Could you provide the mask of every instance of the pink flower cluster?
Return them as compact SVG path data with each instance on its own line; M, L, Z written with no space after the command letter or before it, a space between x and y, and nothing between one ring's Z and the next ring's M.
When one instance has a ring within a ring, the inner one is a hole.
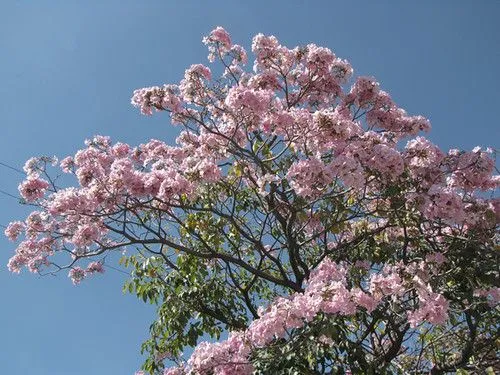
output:
M78 266L76 266L69 271L68 277L70 277L74 285L78 285L85 277L86 275L85 270Z
M20 185L21 194L29 202L40 202L44 210L31 214L25 222L12 222L4 233L12 240L16 240L23 232L28 240L22 241L10 263L10 269L17 272L25 264L33 273L49 263L45 259L55 250L72 245L75 256L80 257L92 252L92 248L109 242L105 218L113 213L117 204L125 204L127 197L142 197L153 196L159 204L180 200L184 196L196 197L196 189L203 184L215 183L223 177L217 162L225 144L210 140L210 135L204 134L199 135L184 133L184 137L180 137L181 147L171 147L160 141L153 140L135 149L123 143L112 144L109 138L98 136L88 142L88 147L77 152L74 157L65 159L62 167L67 172L74 172L81 187L62 188L46 197L45 193L49 186L48 182L32 175Z
M440 167L445 155L439 148L423 137L417 137L407 142L403 156L410 172L412 177L416 179L424 187L429 187L435 183L443 180L443 172Z
M428 191L422 210L426 217L430 219L444 219L460 223L465 219L464 214L464 206L461 195L454 189L437 185L433 185Z
M413 283L402 280L400 273L408 277L418 269L426 275L423 264L413 265L407 268L386 266L381 272L370 273L367 281L369 292L357 287L348 287L348 267L335 263L327 258L317 268L312 271L306 287L303 293L296 293L287 298L280 297L265 309L259 309L260 317L252 322L246 331L231 333L228 339L217 343L201 342L195 349L185 367L171 368L182 374L212 373L216 375L241 374L252 374L253 368L248 358L253 350L267 346L275 339L287 337L291 331L312 322L319 313L349 316L355 314L360 308L370 313L386 298L393 299L404 294L415 285L419 291L419 307L408 314L408 319L413 327L425 321L434 324L443 324L447 318L448 303L442 295L431 291L429 287L421 289L419 282Z
M323 162L315 158L310 158L312 159L302 160L293 164L288 171L287 177L290 181L291 186L293 187L297 194L306 197L316 198L321 195L322 191L333 181L333 176L331 172Z
M16 241L19 235L23 232L25 228L25 224L22 222L18 221L14 221L9 224L5 230L4 233L7 238L12 241Z
M8 263L8 267L11 272L19 273L22 267L25 266L32 272L37 272L41 267L49 265L47 258L54 253L53 247L55 242L49 238L35 239L31 238L23 241L19 244L16 250L16 254L12 257L10 259Z
M440 294L427 291L423 292L419 290L419 299L420 303L419 308L412 312L408 313L408 321L411 327L415 327L422 322L426 321L432 324L444 324L448 317L447 313L449 306L449 302Z
M78 285L81 281L87 277L96 273L102 273L106 272L101 262L92 262L88 264L86 269L76 266L70 269L68 276L70 278L74 285Z
M210 53L208 57L209 61L214 62L217 56L217 52L220 51L221 54L225 54L230 50L232 45L230 36L225 29L219 26L212 30L209 35L203 38L203 43L207 45Z
M154 109L158 111L161 110L168 110L175 114L180 112L182 108L181 104L182 104L181 100L178 94L178 87L174 85L164 85L162 88L157 86L139 89L134 91L131 101L132 105L139 108L142 114L148 115L152 115Z
M447 162L451 164L452 172L449 181L449 185L455 187L464 188L468 190L480 189L487 190L500 186L500 181L498 177L493 179L491 175L495 168L494 161L488 156L488 152L481 151L481 148L477 147L471 152L466 152L455 155L452 154L452 158Z
M183 101L187 103L204 102L210 95L209 91L205 90L206 86L206 81L211 81L211 72L209 68L201 64L194 64L185 71L184 79L180 82L179 87L180 92Z
M49 184L46 180L36 177L30 177L19 185L19 190L21 197L25 199L28 202L33 202L40 198L44 197L45 193L49 186Z
M366 116L366 120L369 125L392 132L397 136L400 137L411 135L415 135L422 131L429 131L431 127L429 121L425 118L421 116L408 116L405 110L396 106L396 105L385 91L379 90L373 99L372 105Z
M478 289L474 291L474 295L480 297L486 298L490 306L493 307L500 303L500 288L498 287L491 287L493 288L485 289Z
M267 90L254 90L254 89L237 86L230 89L225 99L225 103L228 108L236 113L243 111L243 115L261 116L269 110L271 101L273 98L274 92Z

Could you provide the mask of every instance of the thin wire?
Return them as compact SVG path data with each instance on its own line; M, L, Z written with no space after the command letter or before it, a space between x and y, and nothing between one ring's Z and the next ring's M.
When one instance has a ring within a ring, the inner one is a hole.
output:
M0 161L0 165L4 167L8 168L17 172L21 174L26 175L26 173L22 170L18 168L12 166L6 163Z
M20 169L3 162L0 161L0 166L10 169L19 173L25 176L27 174L22 170ZM18 196L16 196L5 191L0 189L0 193L12 198L13 198L19 201L21 198Z
M118 272L120 272L127 275L127 276L131 276L131 274L115 267L105 264L103 264L104 267L112 269Z
M23 175L24 176L28 175L27 174L26 172L16 167L10 165L4 162L1 162L0 160L0 166L3 166L10 169L15 171ZM58 189L60 188L56 185L53 186Z
M7 196L15 199L19 201L20 199L21 201L21 197L17 196L14 195L0 189L0 194L3 194Z

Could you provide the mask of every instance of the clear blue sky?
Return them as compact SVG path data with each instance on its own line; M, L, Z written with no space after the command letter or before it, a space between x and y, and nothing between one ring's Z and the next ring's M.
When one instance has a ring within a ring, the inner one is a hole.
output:
M83 140L95 134L111 135L113 139L137 144L152 138L174 139L176 131L165 116L143 118L129 105L131 93L136 88L157 84L178 82L188 65L206 61L207 53L200 39L217 25L225 26L236 42L248 47L252 36L259 32L275 34L282 43L291 46L312 42L329 47L339 56L349 60L358 74L376 76L397 103L413 114L423 114L431 119L433 126L430 138L444 148L471 148L478 145L499 147L499 106L500 28L498 21L500 2L496 1L297 1L172 1L104 1L50 0L26 1L0 0L0 161L19 167L32 155L48 154L62 157L73 153L83 145ZM71 375L132 374L142 361L138 350L153 316L152 309L120 290L126 276L112 270L75 288L65 274L42 278L30 274L10 275L5 266L15 247L2 237L0 241L0 282L2 286L0 317L0 374ZM27 212L12 199L0 194L0 225L22 217ZM0 166L0 189L16 194L21 175Z

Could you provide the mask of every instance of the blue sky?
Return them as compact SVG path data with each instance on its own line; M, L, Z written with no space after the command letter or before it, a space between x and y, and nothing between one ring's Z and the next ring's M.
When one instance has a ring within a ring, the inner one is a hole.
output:
M259 32L276 35L284 45L292 46L313 42L330 48L339 56L349 60L358 74L375 76L396 102L411 113L428 116L434 126L429 138L442 147L472 148L477 145L498 147L499 131L498 116L500 49L500 27L497 22L500 6L498 1L326 1L126 1L75 1L25 1L1 0L0 6L0 161L20 168L33 155L56 155L63 158L82 147L84 139L96 134L110 135L113 139L136 144L155 138L173 140L178 129L170 127L167 116L142 117L129 104L132 91L140 87L180 81L185 68L193 63L206 62L207 53L200 39L214 27L221 24L230 32L234 41L248 47L252 36ZM109 269L106 274L74 287L65 274L42 278L29 274L11 275L5 266L15 247L2 237L0 241L0 282L2 286L0 317L0 373L12 375L35 373L39 375L80 374L131 374L142 364L139 349L153 316L152 309L130 295L123 295L120 288L127 275ZM0 225L22 217L28 212L13 199L0 193ZM0 189L15 194L22 175L0 166Z

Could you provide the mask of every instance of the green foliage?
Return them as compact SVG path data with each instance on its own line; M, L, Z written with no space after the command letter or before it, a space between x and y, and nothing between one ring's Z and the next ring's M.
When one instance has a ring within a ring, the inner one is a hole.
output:
M176 258L175 269L168 271L165 263L161 256L154 257L130 256L122 258L122 263L133 269L133 278L124 284L124 291L134 294L145 302L158 305L157 318L150 326L151 337L142 346L142 353L148 353L149 357L144 366L145 370L152 373L162 368L162 361L165 356L174 359L178 357L186 346L194 346L203 337L218 339L224 330L244 327L248 319L246 310L235 294L227 286L219 268L215 265L211 266L199 258L183 254L179 254Z

